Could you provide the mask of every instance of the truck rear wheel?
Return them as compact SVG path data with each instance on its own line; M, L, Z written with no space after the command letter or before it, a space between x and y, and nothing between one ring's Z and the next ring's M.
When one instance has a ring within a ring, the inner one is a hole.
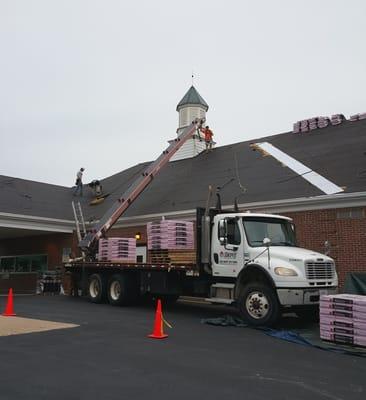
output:
M88 296L90 301L94 303L101 303L105 301L106 299L106 285L104 277L103 277L99 274L93 274L89 277L88 286Z
M132 304L132 303L136 302L139 296L138 292L139 288L137 278L135 274L121 273L112 275L109 280L108 287L108 300L111 305L119 306Z
M254 283L247 284L243 289L238 299L237 305L242 318L249 324L255 326L271 326L277 321L280 315L280 306L276 294L273 289L261 283L252 282Z

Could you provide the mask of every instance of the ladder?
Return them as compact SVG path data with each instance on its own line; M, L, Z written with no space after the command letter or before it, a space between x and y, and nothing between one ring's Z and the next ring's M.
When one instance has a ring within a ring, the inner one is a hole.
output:
M72 205L74 216L76 228L77 235L79 242L86 236L86 230L84 218L82 211L81 205L79 200L76 203L72 200Z

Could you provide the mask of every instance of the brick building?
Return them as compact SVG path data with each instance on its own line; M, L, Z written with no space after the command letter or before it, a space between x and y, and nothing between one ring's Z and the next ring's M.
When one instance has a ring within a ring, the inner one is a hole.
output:
M223 207L231 207L236 198L240 209L283 214L292 218L297 225L298 245L324 253L324 241L330 242L330 255L335 259L341 283L343 283L346 273L352 271L366 271L365 217L366 193L364 186L366 182L365 154L366 146L366 119L353 118L349 120L341 119L334 124L329 121L325 126L293 131L257 139L255 143L268 143L309 169L301 174L253 146L252 140L215 148L208 155L204 151L204 144L197 135L188 141L127 211L110 232L110 236L134 237L138 231L141 235L138 244L138 256L140 260L146 260L146 223L153 220L164 218L194 219L196 206L206 206L209 186L221 188ZM0 175L0 271L42 271L59 267L70 255L78 253L71 202L75 199L71 188L41 183ZM101 180L104 193L108 194L104 201L96 205L90 204L95 196L87 186L80 201L88 228L98 221L150 162L145 162ZM205 117L209 106L192 86L178 105L179 119L178 133L195 117ZM323 189L307 179L314 172L340 188L337 193L325 194Z

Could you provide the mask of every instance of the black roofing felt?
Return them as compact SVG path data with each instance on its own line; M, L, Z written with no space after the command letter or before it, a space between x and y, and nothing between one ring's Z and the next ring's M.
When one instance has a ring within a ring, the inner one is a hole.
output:
M202 97L198 92L193 85L190 88L178 104L176 109L179 111L179 108L185 105L189 105L194 104L201 105L205 107L207 112L209 107L208 105Z
M194 158L172 162L167 165L126 212L125 216L133 216L186 210L205 205L210 184L215 188L227 184L222 190L222 200L225 205L232 204L235 197L239 196L239 203L276 200L323 195L324 193L269 156L264 157L262 153L251 148L250 143L267 141L341 187L346 187L345 193L365 191L366 177L366 120L354 122L347 121L339 125L298 134L286 133L216 148L210 154L202 153ZM0 212L30 215L53 218L73 219L71 202L74 198L70 188L0 176ZM102 180L103 191L110 194L102 204L90 207L89 203L93 196L89 188L84 184L83 210L86 219L99 219L114 202L142 172L149 163L142 163ZM242 194L238 182L238 178L247 191Z

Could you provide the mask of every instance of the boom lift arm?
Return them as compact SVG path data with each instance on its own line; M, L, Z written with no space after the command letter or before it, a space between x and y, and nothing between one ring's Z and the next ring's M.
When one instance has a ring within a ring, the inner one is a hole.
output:
M95 226L79 242L79 248L84 252L91 256L95 253L96 247L99 239L105 235L108 230L112 227L134 201L150 183L153 179L168 162L171 158L187 140L193 136L197 130L201 127L205 120L196 118L191 125L186 128L182 132L153 163L148 166L142 173L112 206Z

